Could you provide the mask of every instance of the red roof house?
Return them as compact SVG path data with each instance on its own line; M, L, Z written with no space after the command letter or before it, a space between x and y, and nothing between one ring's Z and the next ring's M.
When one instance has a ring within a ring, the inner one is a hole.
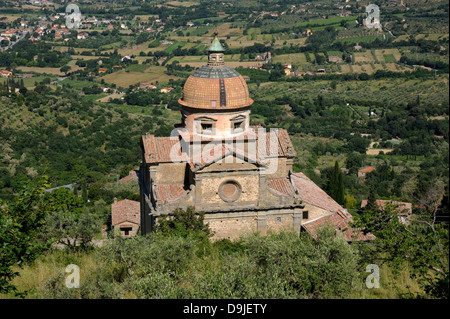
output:
M115 230L119 230L123 237L130 237L136 235L139 229L140 225L140 202L130 200L126 199L119 201L116 199L114 199L114 203L111 205L112 225Z

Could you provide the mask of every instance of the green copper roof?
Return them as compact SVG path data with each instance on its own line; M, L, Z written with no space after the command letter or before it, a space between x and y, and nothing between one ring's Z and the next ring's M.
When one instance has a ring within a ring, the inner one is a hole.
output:
M193 72L192 76L194 77L203 78L218 79L231 78L240 76L240 74L235 70L228 66L217 67L203 66Z
M221 44L217 36L218 35L216 35L211 44L209 48L208 47L208 51L224 52L225 50Z

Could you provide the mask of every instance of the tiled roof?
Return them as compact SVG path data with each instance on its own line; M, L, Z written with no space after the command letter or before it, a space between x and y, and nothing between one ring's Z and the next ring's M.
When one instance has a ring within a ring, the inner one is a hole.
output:
M303 173L294 173L291 175L293 184L299 193L300 199L306 203L316 206L328 211L333 212L344 211L344 208L338 204L338 203L319 187Z
M139 168L139 167L137 167L130 171L129 170L129 175L126 176L118 180L119 183L125 183L129 181L136 180L138 180L137 170L138 172Z
M186 162L188 159L186 154L181 152L181 146L177 137L156 137L150 134L146 135L142 136L142 142L144 149L146 163L178 162Z
M399 211L398 215L403 215L407 216L411 214L412 212L412 204L408 202L402 202L391 200L376 200L376 205L382 209L384 209L388 203L394 206L397 206L397 210ZM361 203L361 208L364 208L367 204L368 200L364 199Z
M184 185L180 184L163 184L159 185L153 185L153 193L157 201L163 203L167 202L169 203L174 202L180 199L188 193L188 191L184 189Z
M369 167L365 167L359 170L358 171L358 172L363 173L368 173L373 171L377 169L375 167L367 166Z
M253 101L249 96L248 88L245 80L241 75L231 76L232 73L227 71L229 69L224 69L222 73L219 68L212 73L217 74L223 73L216 78L198 77L191 74L184 85L182 98L177 101L182 105L194 108L207 109L233 109L246 107L251 105ZM213 69L210 67L204 67L201 74L206 74L204 68L208 68ZM230 74L230 77L227 77L223 74ZM211 102L215 100L215 104Z
M275 178L273 179L269 179L269 188L270 188L277 193L284 196L291 196L295 194L295 191L291 183L288 178Z
M332 225L335 229L340 231L345 237L349 241L373 240L375 237L372 233L364 234L356 229L353 229L350 225L353 221L353 220L350 214L346 214L339 212L334 212L319 218L302 224L302 228L309 232L313 237L317 238L317 230L322 227L328 224Z
M125 199L117 202L114 202L111 206L112 224L113 226L119 224L126 222L131 222L140 225L140 202Z
M258 158L271 157L294 157L296 154L289 136L285 129L280 129L272 130L266 133L265 129L255 128L256 133L258 138Z
M330 212L331 213L314 220L303 223L301 226L315 237L317 236L317 228L329 223L338 230L342 232L348 241L361 240L370 240L375 238L371 233L364 235L362 232L352 228L350 225L353 221L351 214L349 213L333 199L327 194L303 173L291 173L291 179L295 188L298 192L301 200L305 203L319 207Z
M232 137L233 140L244 139L258 139L256 154L254 155L249 152L244 152L236 148L232 149L230 145L226 144L217 146L204 153L190 159L186 153L182 152L181 143L177 137L156 137L150 134L142 136L142 143L145 155L146 163L185 162L190 163L192 168L196 163L202 165L221 158L226 155L233 153L243 158L249 159L256 163L267 157L292 157L296 154L287 131L283 129L279 129L268 132L263 131L253 128L239 136ZM192 134L180 131L180 135L185 140L192 140L197 141ZM201 141L213 141L205 137L201 137Z

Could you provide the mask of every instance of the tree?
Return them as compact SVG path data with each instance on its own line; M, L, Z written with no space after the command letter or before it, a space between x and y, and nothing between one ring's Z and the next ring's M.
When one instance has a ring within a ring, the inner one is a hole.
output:
M376 201L375 192L374 188L372 186L369 193L369 194L367 203L364 209L370 211L376 211L378 210L378 206Z
M178 208L173 211L172 215L164 215L158 219L158 226L156 231L167 234L173 234L185 237L190 233L202 234L207 237L213 236L209 228L208 224L204 224L204 212L195 212L194 207L190 206L185 210Z
M343 181L343 175L341 170L340 169L337 160L328 181L327 189L330 196L337 202L342 205L344 205L345 201L345 193Z
M71 69L72 68L68 65L65 65L60 68L60 72L66 73L64 74L67 75L67 74Z
M96 215L93 211L83 207L84 203L82 199L66 188L61 188L51 192L45 196L45 201L50 202L54 210L46 216L45 223L42 229L41 238L64 246L72 250L89 248L93 238L99 232L102 221L103 214Z
M22 267L25 263L34 261L40 254L48 248L48 244L43 242L38 242L37 237L47 215L51 209L51 205L42 201L42 194L50 185L46 176L42 176L39 180L26 184L13 201L6 203L0 201L0 241L1 245L0 252L0 293L6 293L13 292L17 295L24 297L27 292L19 292L17 287L10 283L19 274L15 267Z
M353 226L359 228L365 233L369 232L376 236L375 240L360 245L362 257L367 263L376 263L381 264L387 261L397 274L407 262L412 268L414 277L419 277L419 282L430 296L441 298L449 298L449 251L448 240L449 236L448 227L443 223L436 224L436 219L432 212L413 216L409 219L409 223L403 225L398 217L398 206L388 203L381 209L374 210L368 209L361 210L360 214L356 216Z

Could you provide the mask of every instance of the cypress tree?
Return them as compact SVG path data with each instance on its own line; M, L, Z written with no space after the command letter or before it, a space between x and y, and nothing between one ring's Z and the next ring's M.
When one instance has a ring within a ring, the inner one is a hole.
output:
M85 182L83 182L82 187L82 197L85 202L86 200L87 202L88 198L87 186Z
M343 176L342 171L339 170L338 174L338 184L336 198L335 198L336 200L339 204L344 205L345 203L345 193L344 189Z
M345 201L345 193L343 181L343 175L339 167L339 165L337 161L336 161L328 183L328 191L330 196L337 202L342 205L344 205Z
M375 192L373 187L371 187L369 194L367 203L365 207L363 208L366 210L374 211L378 209L378 207L376 201Z

